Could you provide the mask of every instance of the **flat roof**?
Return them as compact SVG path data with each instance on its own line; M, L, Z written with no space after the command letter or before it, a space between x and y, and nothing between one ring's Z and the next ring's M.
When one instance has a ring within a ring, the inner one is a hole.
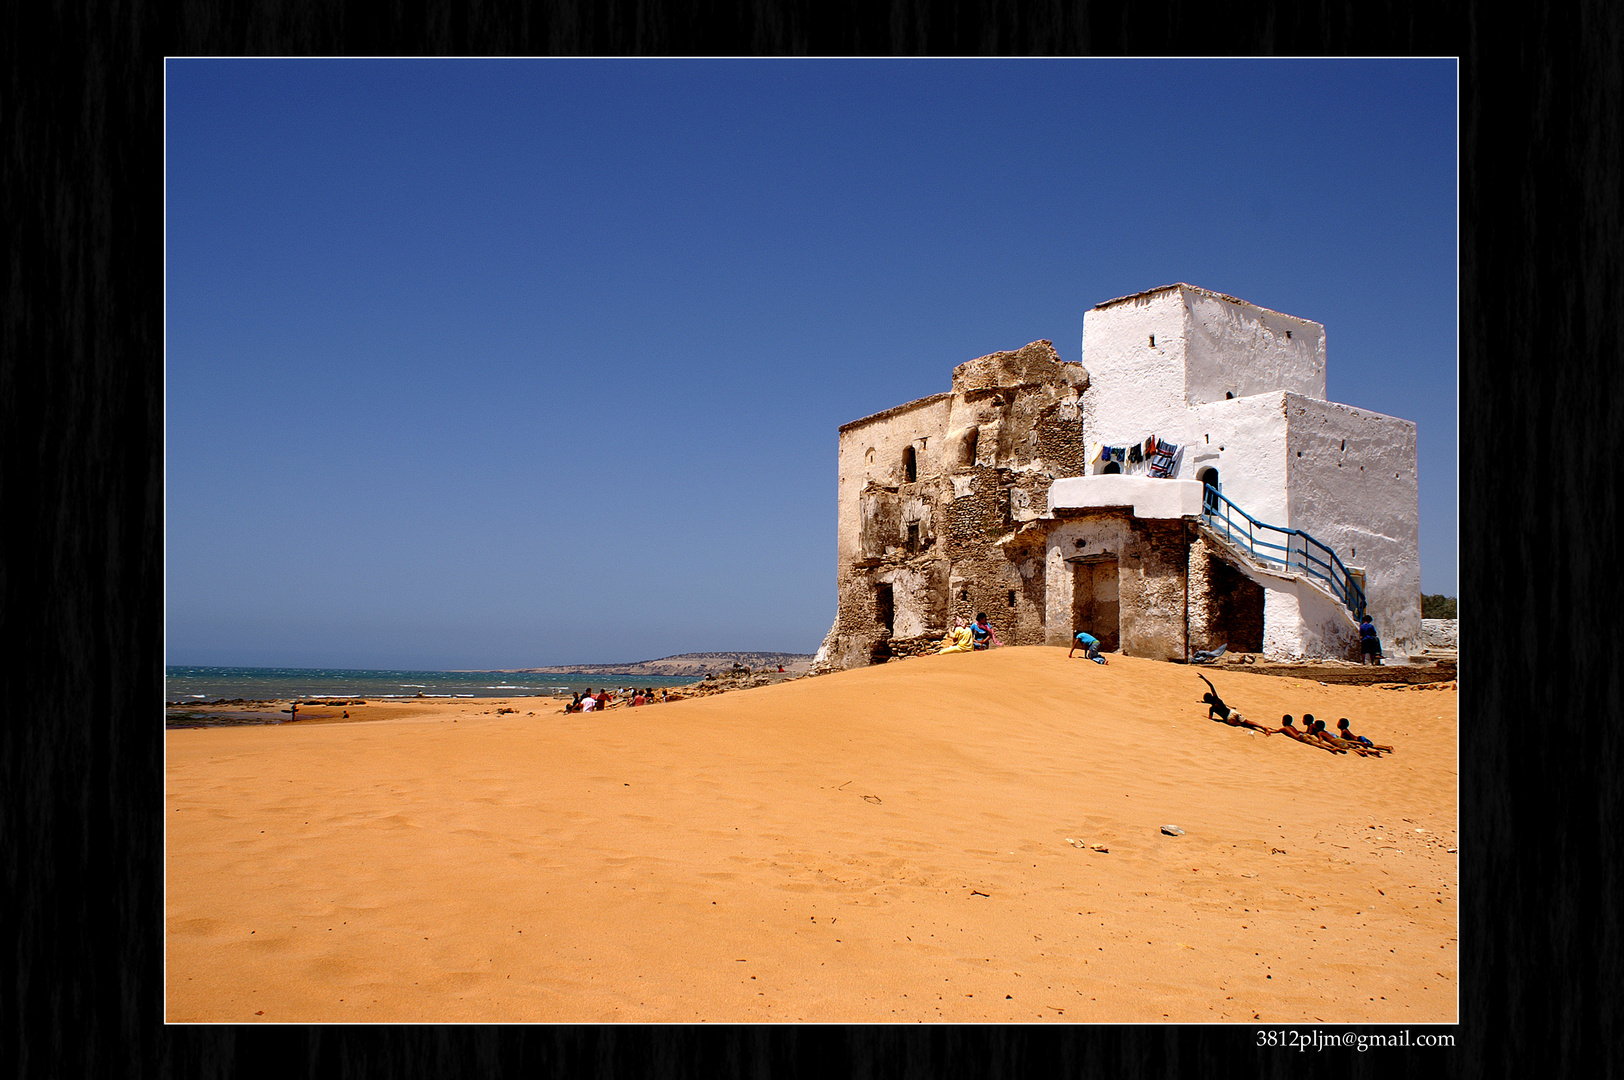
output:
M938 402L951 397L951 391L947 391L899 405L845 424L838 427L839 434L866 424L891 417L913 409Z
M1176 289L1183 289L1296 321L1318 325L1313 320L1267 308L1241 298L1182 282L1179 282L1112 299L1095 305L1093 310L1100 310L1138 299L1155 295Z

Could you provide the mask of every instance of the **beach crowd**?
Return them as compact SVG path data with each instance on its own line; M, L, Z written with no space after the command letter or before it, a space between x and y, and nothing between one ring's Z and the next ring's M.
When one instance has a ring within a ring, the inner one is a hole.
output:
M668 691L663 689L657 693L651 688L620 688L617 692L604 687L595 694L589 686L583 693L575 694L565 708L565 713L601 711L613 705L639 706L656 703L662 703L668 700Z

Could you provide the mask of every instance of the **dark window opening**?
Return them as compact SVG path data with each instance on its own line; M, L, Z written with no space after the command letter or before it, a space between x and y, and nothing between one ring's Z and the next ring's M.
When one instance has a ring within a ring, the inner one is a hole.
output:
M1154 334L1150 334L1149 337L1149 346L1154 348L1155 344Z
M1102 471L1103 474L1121 474L1121 468L1119 463L1112 461L1105 466Z
M1197 478L1206 486L1219 491L1219 477L1218 470L1211 467L1207 467L1200 471Z
M1083 539L1076 539L1074 543L1075 548L1080 550L1086 546L1087 541Z
M1286 332L1286 337L1291 340L1292 337L1292 333L1289 329Z
M905 482L914 482L917 478L917 461L915 448L911 446L905 448L902 456Z
M888 634L892 632L894 625L894 601L893 586L889 584L877 585L875 592L876 620Z
M911 553L916 553L919 549L920 527L918 522L909 522L907 528L907 550Z
M1341 450L1345 452L1346 446L1346 441L1344 438L1341 442Z
M1015 590L1010 590L1008 593L1008 607L1015 607L1016 594Z
M959 598L961 601L968 602L968 589L961 589Z
M1233 392L1226 391L1225 396L1226 400L1235 398Z
M972 429L965 436L961 444L960 465L964 467L972 467L976 464L978 443L979 429Z

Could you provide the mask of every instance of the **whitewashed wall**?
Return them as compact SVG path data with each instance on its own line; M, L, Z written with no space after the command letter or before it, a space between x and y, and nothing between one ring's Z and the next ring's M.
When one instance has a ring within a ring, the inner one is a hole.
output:
M1326 332L1321 324L1266 309L1201 289L1181 285L1180 292L1186 311L1186 402L1191 405L1225 400L1226 392L1237 398L1282 389L1322 400L1326 396Z
M1289 525L1306 531L1332 548L1349 566L1365 568L1368 609L1388 656L1401 655L1421 648L1416 427L1412 422L1338 404L1287 394Z
M1092 381L1083 401L1089 439L1110 445L1130 445L1153 433L1184 448L1176 478L1194 481L1207 466L1218 469L1220 490L1236 505L1262 522L1305 530L1332 548L1349 566L1365 568L1370 610L1389 656L1420 648L1418 520L1414 423L1325 401L1327 352L1324 326L1191 286L1178 284L1101 305L1085 314L1082 358ZM1279 655L1338 655L1341 631L1305 608L1320 602L1317 596L1289 600L1280 588L1270 588L1266 609L1272 651ZM1145 471L1142 465L1123 467L1128 476Z
M1122 300L1084 313L1082 360L1091 380L1083 399L1085 429L1090 439L1110 444L1131 443L1181 418L1186 408L1184 367L1187 312L1180 291L1175 287Z

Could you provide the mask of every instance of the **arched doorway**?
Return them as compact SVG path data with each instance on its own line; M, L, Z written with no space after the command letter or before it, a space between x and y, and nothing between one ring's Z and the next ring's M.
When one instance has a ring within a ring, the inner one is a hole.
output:
M1103 469L1101 470L1102 474L1121 474L1121 469L1120 464L1114 460L1105 465Z
M905 482L915 482L917 478L917 458L915 448L910 445L903 450L902 458Z

